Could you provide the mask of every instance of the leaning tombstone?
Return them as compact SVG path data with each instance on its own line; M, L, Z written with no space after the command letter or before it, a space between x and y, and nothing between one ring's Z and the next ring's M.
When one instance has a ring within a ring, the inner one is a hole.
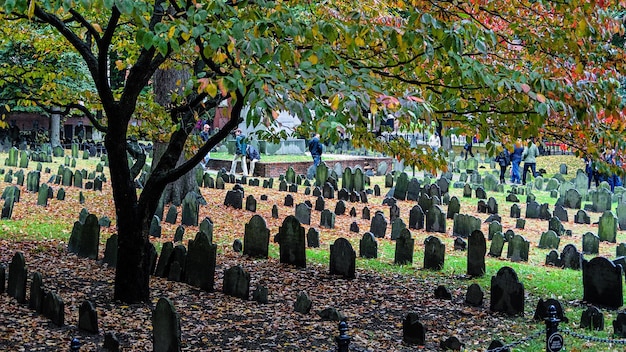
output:
M310 225L311 221L311 209L307 204L303 203L299 203L295 208L295 216L300 222L302 224Z
M330 245L330 275L339 275L345 279L354 279L355 275L356 253L347 239L343 238L337 238L334 243Z
M489 252L489 256L497 258L501 256L503 249L505 241L504 235L500 232L495 232L497 233L494 233L492 238Z
M181 225L194 226L198 226L198 219L199 205L197 201L197 194L194 192L189 192L184 198L182 202L181 221Z
M180 320L179 316L170 300L162 296L158 301L155 309L152 315L153 350L155 352L164 352L181 351L181 335Z
M494 312L502 312L511 315L524 315L524 285L519 281L516 272L511 268L506 266L499 269L496 275L491 277L491 289L490 310Z
M591 304L599 305L608 307L612 309L617 309L623 305L623 271L621 266L617 266L612 262L606 258L602 257L596 257L588 261L583 261L582 267L583 277L583 300Z

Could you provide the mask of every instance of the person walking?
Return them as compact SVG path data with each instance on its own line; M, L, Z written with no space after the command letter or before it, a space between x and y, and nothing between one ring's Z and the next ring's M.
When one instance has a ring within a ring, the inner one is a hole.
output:
M585 171L587 175L588 179L588 189L590 189L592 182L594 182L597 189L599 186L600 182L599 175L595 161L590 157L592 156L585 156L584 160L585 162Z
M232 162L231 167L230 173L235 174L238 161L241 161L242 169L244 176L248 176L247 164L246 157L246 148L247 146L245 140L245 136L239 128L235 130L236 141L235 142L235 155Z
M496 156L495 161L499 164L500 168L500 182L501 184L505 184L505 176L506 170L508 166L510 163L510 154L507 148L503 147L501 152Z
M250 176L254 176L255 165L261 158L259 151L252 145L248 144L246 148L246 153L247 159L251 160L250 161L249 174Z
M473 159L474 155L472 151L473 145L473 141L470 139L471 140L464 145L465 155L465 160L467 160L469 154Z
M309 150L313 159L314 166L317 167L321 162L321 156L323 152L323 148L321 143L320 140L320 134L316 133L313 138L309 141Z
M513 153L511 153L511 162L512 166L511 175L511 184L521 184L520 169L520 164L522 160L522 155L524 150L521 139L518 138L516 142L514 143L513 148Z
M522 184L526 186L526 181L527 173L529 169L532 171L532 176L536 178L536 158L540 155L537 147L534 141L534 138L530 138L528 141L528 145L524 149L522 156L522 160L524 161L523 173L522 178Z

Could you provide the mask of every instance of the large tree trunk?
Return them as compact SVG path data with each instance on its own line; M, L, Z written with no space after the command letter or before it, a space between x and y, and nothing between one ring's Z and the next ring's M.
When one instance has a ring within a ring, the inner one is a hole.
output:
M179 91L180 87L176 82L185 82L189 79L191 75L189 70L160 70L155 71L154 80L155 100L161 105L168 107L172 104L171 97L172 92ZM198 195L198 199L201 204L207 204L201 195L198 184L195 178L195 172L192 170L174 182L167 185L163 193L164 204L170 204L180 206L187 193L193 191ZM154 141L154 149L152 167L154 168L167 148L167 143L160 141ZM178 160L176 167L186 161L183 153Z
M199 189L198 183L195 176L195 169L184 175L176 181L168 184L163 191L162 196L164 204L172 204L176 206L180 206L184 197L190 192L196 192L198 201L201 204L206 204L206 200L202 196ZM154 142L153 157L152 167L154 168L165 151L168 143ZM183 154L181 154L176 165L179 166L186 161Z

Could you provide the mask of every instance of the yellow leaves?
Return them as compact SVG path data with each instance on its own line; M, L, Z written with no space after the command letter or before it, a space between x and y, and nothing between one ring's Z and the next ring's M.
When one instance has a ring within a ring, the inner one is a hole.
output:
M174 37L176 31L176 27L175 26L171 26L168 31L167 36L168 39L170 39Z
M536 96L537 101L542 102L540 103L544 103L546 102L546 98L543 94L539 93L537 93Z
M116 68L120 71L124 70L126 67L126 66L122 60L116 60L115 63Z
M91 24L94 29L99 33L102 33L103 31L100 25L96 23L93 23Z
M339 96L340 95L336 94L331 98L330 105L330 106L333 111L337 111L337 110L339 106L340 101Z
M214 61L219 64L224 63L228 57L224 52L223 54L220 50L213 55L213 61Z
M198 79L199 86L198 87L198 93L204 92L208 94L212 97L214 97L217 93L217 87L213 82L213 81L207 78L200 78L202 79Z
M308 61L312 63L310 64L316 65L318 62L318 57L314 54L313 54L309 56Z
M365 42L363 38L359 37L356 37L355 40L355 45L359 46L357 47L361 47L365 46Z
M36 5L35 0L30 0L29 3L28 11L27 15L29 19L33 19L32 18L34 15L35 7Z

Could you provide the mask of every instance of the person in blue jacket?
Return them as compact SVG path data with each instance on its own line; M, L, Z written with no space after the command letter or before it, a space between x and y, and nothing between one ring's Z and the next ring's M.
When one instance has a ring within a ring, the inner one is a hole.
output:
M520 164L522 160L522 155L524 150L521 139L518 138L516 142L513 147L513 151L510 156L511 158L512 169L511 170L511 184L520 184L522 180L521 181L520 168Z
M261 158L259 151L253 146L254 145L248 144L246 149L246 153L247 159L251 160L250 161L249 174L250 176L254 176L255 164L262 159Z
M320 141L320 134L316 133L314 137L310 140L308 145L309 149L310 152L313 159L313 162L316 167L321 163L321 157L323 150L322 144Z

